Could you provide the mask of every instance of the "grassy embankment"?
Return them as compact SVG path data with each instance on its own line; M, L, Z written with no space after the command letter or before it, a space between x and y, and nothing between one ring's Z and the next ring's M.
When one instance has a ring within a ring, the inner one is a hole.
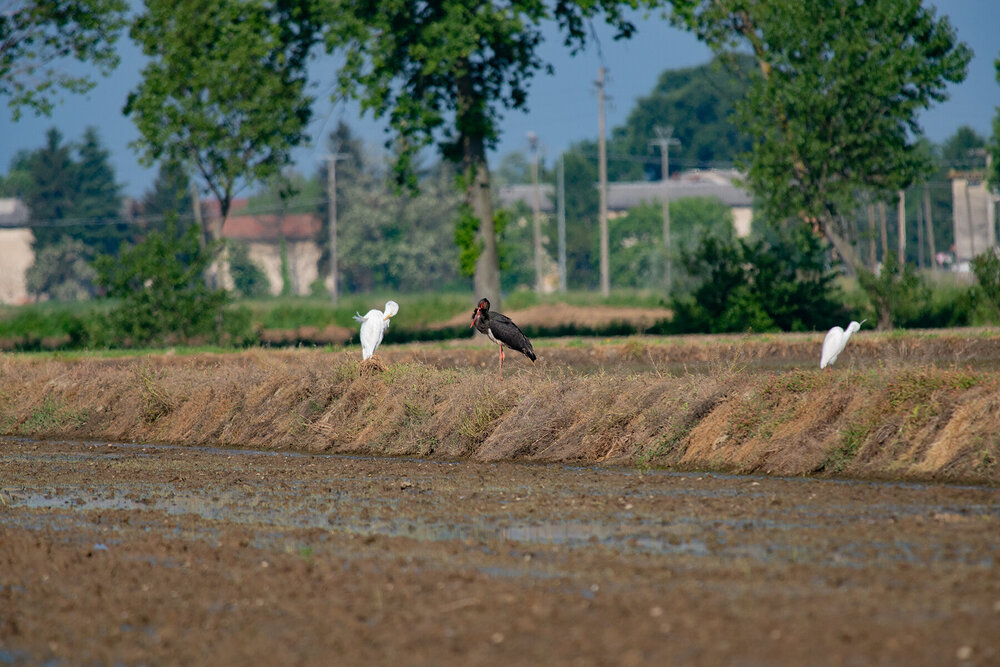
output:
M854 340L834 370L820 371L811 357L818 355L820 334L748 337L637 338L595 344L588 341L547 341L537 346L542 362L533 368L517 355L509 355L503 382L497 378L495 348L468 344L385 346L382 351L389 371L377 376L359 376L357 350L251 350L231 353L159 354L125 357L5 354L0 359L0 433L33 437L231 446L268 449L501 460L564 461L736 472L1000 483L1000 374L995 363L966 365L966 360L997 359L1000 341L993 330L920 335L874 334ZM763 370L776 358L783 370Z

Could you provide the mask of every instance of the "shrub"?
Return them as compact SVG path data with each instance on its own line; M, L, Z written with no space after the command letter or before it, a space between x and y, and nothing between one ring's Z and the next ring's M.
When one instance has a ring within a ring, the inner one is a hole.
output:
M750 240L724 238L713 235L704 236L692 249L681 253L682 268L691 276L701 276L702 280L690 297L674 294L672 304L675 314L671 329L677 333L696 332L717 332L785 330L790 331L825 328L832 317L844 310L834 298L840 290L834 285L835 273L825 267L825 251L820 241L806 229L800 227L789 231L771 230L762 237Z
M110 312L108 319L112 340L116 345L137 346L191 342L199 338L218 343L222 339L223 310L228 301L226 291L209 289L202 276L212 259L211 249L200 247L198 231L194 226L178 237L174 223L170 223L165 233L152 231L143 242L121 251L119 258L102 254L95 263L99 284L106 288L108 296L121 298L120 304Z
M995 316L1000 317L1000 256L992 249L973 258L971 262L971 267L977 282L976 292L978 297L990 306Z
M231 242L228 244L229 250L229 268L236 291L242 296L252 298L267 296L270 290L270 282L265 272L250 258L247 244L239 242Z

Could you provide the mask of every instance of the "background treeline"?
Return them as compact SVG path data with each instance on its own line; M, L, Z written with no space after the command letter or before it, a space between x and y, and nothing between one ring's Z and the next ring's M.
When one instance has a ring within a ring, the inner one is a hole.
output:
M236 290L221 295L191 267L208 268L221 249L195 224L189 174L177 164L163 162L152 188L137 201L126 200L96 130L88 130L80 140L68 142L53 128L44 147L18 154L0 181L0 195L21 197L30 209L36 261L28 273L28 288L40 301L71 302L106 296L112 300L97 308L44 306L31 312L5 313L0 332L21 347L140 345L188 340L242 344L260 342L260 330L275 328L268 312L299 312L298 323L283 322L282 328L348 326L354 309L365 310L386 294L468 294L473 281L462 269L459 242L460 197L451 163L429 160L415 169L419 189L400 189L391 171L392 156L363 145L343 123L328 138L328 148L337 153L338 256L342 290L350 307L334 311L321 305L325 291L321 281L313 285L314 299L301 313L287 300L262 307L271 285L240 243L229 241L227 256ZM678 316L654 331L811 330L867 314L887 326L950 326L993 321L995 314L984 289L960 283L949 274L929 275L931 241L920 224L907 225L906 265L891 262L896 252L875 244L882 280L842 281L826 246L810 235L757 219L750 239L735 239L730 212L718 199L692 198L671 202L673 276L671 292L665 291L661 206L656 202L643 203L610 222L611 282L614 289L673 308ZM671 147L671 172L732 167L738 154L751 146L729 115L735 101L746 95L747 75L756 66L750 58L738 58L728 67L717 61L698 67L664 71L651 94L639 100L623 126L612 129L608 147L610 181L660 180L660 158L649 145L662 118L669 118L679 145ZM565 167L567 282L572 291L584 294L598 286L597 145L590 140L577 143L561 156ZM934 248L947 253L953 244L949 171L982 168L987 140L964 126L942 145L920 142L936 171L906 196L907 218L917 220L929 200ZM241 214L313 213L325 222L328 214L326 165L310 176L288 171L264 183ZM503 290L510 295L534 285L531 207L519 204L496 215ZM425 325L464 310L466 298L459 307L418 306L419 320L397 327L404 339L446 335ZM494 171L496 187L532 180L528 154L504 155ZM874 235L865 201L849 223L855 244L868 248ZM546 271L555 271L556 243L555 215L542 220ZM316 240L320 248L319 275L329 273L329 231L324 223ZM555 186L556 157L543 154L539 181ZM890 239L898 235L894 213L884 223ZM156 253L175 258L175 264L153 261ZM146 288L158 286L163 294L150 297ZM205 313L192 311L200 304L212 305ZM629 333L625 324L615 330L597 333ZM127 322L142 312L145 323ZM137 292L146 302L130 301ZM980 262L985 281L989 267Z

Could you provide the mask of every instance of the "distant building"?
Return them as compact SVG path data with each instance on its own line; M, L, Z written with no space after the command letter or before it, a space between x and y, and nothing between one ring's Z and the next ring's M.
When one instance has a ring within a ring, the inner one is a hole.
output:
M955 243L955 266L957 271L968 272L971 259L991 248L996 248L998 237L996 231L997 217L996 213L997 197L988 191L981 174L974 172L953 172L951 176L953 207L953 227Z
M19 199L5 198L0 200L0 303L17 305L29 302L30 296L26 287L26 271L33 264L34 258L32 247L33 235L28 225L30 214L28 207Z
M269 280L271 293L278 296L283 288L281 249L281 239L284 238L292 294L307 295L313 282L319 278L318 263L321 253L316 237L322 226L322 220L314 214L287 214L282 217L272 214L256 215L241 213L247 206L247 199L237 199L232 202L230 213L222 228L222 238L247 243L250 259L264 270ZM218 219L219 213L218 203L213 201L202 204L208 220ZM230 281L223 282L231 287Z
M644 202L652 203L694 197L714 197L730 208L733 218L734 231L738 237L749 236L752 216L752 196L747 190L734 184L741 175L733 170L695 170L681 173L668 181L638 182L621 182L609 183L607 199L610 219L626 214L628 210ZM508 206L520 201L532 207L535 187L529 183L503 187L498 191L500 205ZM554 187L550 184L541 184L539 188L540 210L545 213L555 213Z

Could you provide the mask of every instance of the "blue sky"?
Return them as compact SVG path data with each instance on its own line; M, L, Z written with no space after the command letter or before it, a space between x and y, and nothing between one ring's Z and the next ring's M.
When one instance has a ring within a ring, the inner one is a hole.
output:
M622 124L638 98L649 94L663 70L700 64L709 60L712 53L689 34L670 27L663 18L638 16L639 33L628 42L613 42L609 31L597 26L600 50L593 44L584 52L571 58L553 33L542 47L541 56L555 67L554 75L537 75L531 86L527 112L506 112L503 122L501 142L491 159L495 165L501 155L527 148L527 132L535 132L550 158L569 147L572 142L597 137L597 99L593 84L602 61L608 71L607 93L610 97L607 113L608 128ZM102 79L87 96L66 95L50 117L35 117L29 113L14 124L4 99L0 112L0 173L6 173L17 150L41 148L47 128L57 126L67 141L79 141L87 125L96 127L108 151L125 195L139 197L151 186L156 170L142 167L128 144L139 136L132 122L120 113L128 93L138 85L144 57L126 37L121 44L122 63L110 77ZM990 136L992 120L1000 103L1000 84L996 81L993 63L1000 54L1000 0L952 0L935 2L940 14L948 14L960 37L975 51L966 81L949 89L951 99L924 112L919 120L930 140L941 143L963 125L969 125L984 137ZM323 91L330 87L332 60L323 57L311 66L317 101L309 131L313 145L295 150L296 169L307 174L314 172L325 150L324 139L341 118L376 151L380 149L385 137L381 124L368 116L361 118L355 104L329 102Z

